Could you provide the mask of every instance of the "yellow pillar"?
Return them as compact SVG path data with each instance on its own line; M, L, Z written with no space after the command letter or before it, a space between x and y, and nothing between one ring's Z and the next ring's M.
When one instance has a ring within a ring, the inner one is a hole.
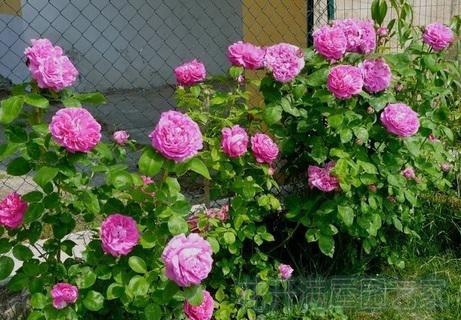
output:
M14 15L18 15L18 17L21 13L21 0L0 0L0 14Z
M282 42L294 44L302 48L307 46L307 0L243 0L242 5L243 31L243 41L262 46L268 46ZM255 105L261 105L263 100L258 94L256 88L249 88L253 97L250 102ZM247 79L259 79L263 77L265 71L246 71L245 75Z

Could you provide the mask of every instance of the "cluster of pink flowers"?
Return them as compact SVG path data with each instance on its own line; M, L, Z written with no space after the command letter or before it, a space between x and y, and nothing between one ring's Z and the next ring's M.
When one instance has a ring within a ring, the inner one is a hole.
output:
M280 82L287 82L291 81L301 72L305 65L304 54L301 49L293 45L285 43L281 43L268 47L266 50L266 54L264 64L267 69L272 72L274 79Z
M174 73L175 73L178 85L186 86L190 86L203 81L206 79L206 70L204 64L196 59L185 63L175 68Z
M290 279L294 270L290 265L284 264L280 264L278 268L279 274L282 279L286 280Z
M312 165L308 167L308 183L311 188L316 188L324 192L329 192L340 189L339 181L335 176L331 174L331 170L335 167L335 162L330 160L324 167L312 166Z
M8 228L12 229L17 228L22 225L23 221L24 215L28 207L28 204L21 197L18 193L12 192L5 197L0 203L0 224Z
M239 157L243 155L247 152L249 139L247 132L238 125L236 125L230 128L222 128L221 148L225 154L232 158ZM267 163L271 165L273 161L277 158L279 151L277 144L266 134L258 133L251 137L251 146L254 155L258 163Z
M383 58L380 58L375 60L366 60L359 65L359 69L361 70L363 78L364 86L365 90L369 92L374 93L380 92L386 90L390 85L392 77L391 69L390 68Z
M361 93L363 88L369 92L374 93L380 92L385 90L390 86L392 75L390 67L382 58L380 58L373 60L366 60L357 67L349 65L337 65L330 70L327 80L327 86L330 92L332 92L337 99L349 99L352 97Z
M137 227L136 221L131 217L120 214L113 214L109 216L102 222L100 230L100 236L102 243L102 247L104 252L113 256L117 256L128 255L138 243L140 238L140 234Z
M173 237L166 246L162 254L162 259L164 263L166 276L173 281L179 286L183 287L187 287L200 284L203 280L207 278L212 268L213 259L212 258L212 250L210 244L197 233L190 233L187 237L183 234Z
M74 304L77 300L79 295L77 287L68 283L57 283L52 287L51 292L52 301L53 307L57 309L61 309L65 308L68 304Z
M68 57L63 54L63 50L58 46L54 46L48 39L33 39L31 47L26 48L24 53L27 59L28 67L32 77L37 83L38 87L44 89L50 89L55 91L59 91L65 88L73 85L77 78L78 72Z
M414 135L418 131L420 124L418 114L405 104L401 103L397 103L393 104L386 106L380 117L381 122L387 131L400 137L406 137Z
M304 67L305 64L303 51L299 48L291 44L281 43L265 48L258 47L250 43L239 41L229 46L227 54L231 64L249 69L259 69L264 67L273 74L274 79L280 82L288 82L293 80L301 71Z
M426 26L424 30L423 37L423 41L431 47L435 51L440 51L449 47L449 46L455 39L453 31L448 27L443 24L439 23L433 23Z
M243 67L247 69L255 70L264 67L264 62L266 51L264 48L261 48L250 43L246 43L241 41L238 41L228 47L227 55L232 65L237 66Z
M66 148L70 152L82 152L86 153L92 150L99 142L101 138L101 126L85 108L65 108L57 111L53 117L49 127L52 136L56 143Z
M314 47L318 53L327 59L333 62L341 59L346 52L355 52L365 54L372 53L376 48L376 33L372 21L366 20L347 19L343 20L336 20L331 27L327 25L323 26L313 34L314 40Z
M127 131L121 130L119 131L115 131L113 134L113 139L117 144L122 145L126 144L129 140L130 135L129 134Z
M153 148L167 158L177 162L181 162L190 158L197 154L203 147L203 139L198 124L193 121L189 116L176 111L168 111L163 113L162 113L159 121L154 130L148 135L150 136Z

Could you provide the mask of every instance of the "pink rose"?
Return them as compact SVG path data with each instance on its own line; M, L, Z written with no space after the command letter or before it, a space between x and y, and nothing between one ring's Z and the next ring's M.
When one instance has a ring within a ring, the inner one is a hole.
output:
M290 265L284 264L280 264L278 268L279 274L281 278L285 280L290 279L294 270Z
M111 214L103 220L100 231L100 235L102 243L102 247L104 252L113 256L117 256L128 255L138 243L140 238L140 234L137 227L136 221L131 217L120 214Z
M389 32L388 28L384 27L381 27L377 29L377 32L378 36L382 37L386 37L389 33Z
M450 163L443 163L441 166L442 171L447 172L451 170L452 166Z
M85 108L64 108L57 111L48 127L55 142L64 147L70 152L89 152L98 144L101 138L101 126Z
M32 40L32 46L27 48L24 52L28 62L28 67L31 73L32 77L40 88L47 88L55 91L59 91L67 87L72 86L76 80L78 75L78 71L67 56L63 55L63 51L59 46L54 47L48 39L40 39L36 40Z
M435 51L440 51L449 47L449 46L455 39L453 31L448 27L443 24L439 23L433 23L426 26L423 35L423 41L431 47Z
M233 44L228 47L227 55L232 65L236 66L240 66L245 68L254 70L263 67L264 60L265 54L265 49L263 49L250 43L240 41Z
M280 43L267 48L264 63L265 67L272 72L274 79L280 82L287 82L291 81L301 72L305 65L304 54L301 49L293 45L285 43Z
M203 81L206 79L206 70L204 64L199 61L195 59L179 66L174 70L178 84L184 86L190 86Z
M360 69L356 67L348 65L339 65L332 68L329 73L327 81L327 86L330 92L332 92L336 98L341 99L349 99L353 96L361 93L363 85L363 81L362 74Z
M340 188L339 182L337 178L331 174L331 170L335 167L335 162L330 160L323 168L316 166L308 166L308 183L310 188L316 188L324 192L330 192L336 190Z
M18 193L12 192L5 197L0 203L0 224L8 228L14 229L19 227L23 222L24 215L28 207L28 203L24 201Z
M325 58L332 61L340 60L344 55L346 51L348 43L347 39L342 29L336 27L332 27L325 25L318 30L313 33L314 47L317 52Z
M212 250L210 244L199 235L194 232L186 237L184 234L178 235L171 239L165 248L162 254L162 259L166 269L166 276L178 285L182 287L187 287L200 284L203 280L207 278L212 268L213 259L212 258Z
M432 133L431 132L428 136L428 138L429 142L434 143L440 142L440 140Z
M362 31L358 20L352 19L346 19L342 20L336 20L333 22L333 26L338 29L342 30L347 40L347 45L346 52L359 52L359 49L362 42Z
M385 90L389 87L392 77L391 70L389 66L384 59L380 58L375 60L366 60L362 63L358 65L362 73L364 83L364 87L368 92L375 93L380 92Z
M251 139L252 150L255 157L258 163L266 163L271 164L278 157L279 149L277 145L268 135L260 133L256 133Z
M208 217L217 219L224 222L225 221L229 219L229 205L224 205L220 208L213 208L207 209L206 213Z
M214 301L210 293L206 290L203 290L203 296L202 303L198 306L194 306L190 304L187 300L184 303L184 312L187 316L189 320L209 320L213 317Z
M401 137L406 137L414 135L418 131L420 124L418 114L414 111L408 106L402 103L397 103L393 104L389 104L384 110L381 114L380 118L381 122L387 131Z
M369 54L375 51L376 47L376 41L377 37L373 21L369 20L359 20L358 23L361 29L361 42L359 46L358 47L358 52L364 54Z
M59 309L64 309L67 305L75 303L79 297L78 288L68 283L57 283L52 287L51 291L52 303L54 308Z
M203 139L199 127L189 116L176 111L162 112L159 122L149 136L151 140L153 148L155 149L167 158L177 162L181 162L194 156L203 148Z
M406 167L405 169L401 171L401 174L407 179L416 179L416 175L414 169L410 167Z
M151 177L145 176L141 176L141 178L143 181L144 185L148 185L154 183L154 181Z
M116 143L120 145L123 145L127 143L129 139L130 136L127 131L121 130L113 133L113 138Z
M248 135L245 130L238 125L236 125L230 128L223 128L222 131L221 147L224 153L225 153L232 158L241 156L247 152L247 150L249 139Z

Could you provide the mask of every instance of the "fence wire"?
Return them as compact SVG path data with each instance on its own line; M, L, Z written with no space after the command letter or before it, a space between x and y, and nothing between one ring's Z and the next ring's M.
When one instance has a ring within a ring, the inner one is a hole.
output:
M268 45L279 42L289 42L304 48L309 42L309 36L316 27L325 23L330 19L351 17L360 18L369 17L370 0L199 0L77 0L0 0L0 97L7 95L10 84L25 81L29 76L23 53L25 48L30 45L30 39L45 37L62 47L72 60L80 72L77 91L102 91L107 96L108 104L91 110L109 136L114 130L125 129L140 143L148 143L148 134L157 121L161 112L174 108L175 104L173 96L175 85L173 70L176 66L186 61L197 58L204 62L209 74L224 74L229 66L226 55L227 46L235 41L243 40L262 45ZM450 16L460 13L461 7L460 0L415 0L415 16L422 25L436 20L447 22ZM6 176L3 162L0 166L0 197L11 191L27 192L36 188L30 178Z

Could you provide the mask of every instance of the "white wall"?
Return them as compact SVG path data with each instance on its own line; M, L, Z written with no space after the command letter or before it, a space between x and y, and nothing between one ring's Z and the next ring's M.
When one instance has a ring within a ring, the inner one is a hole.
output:
M147 88L174 82L173 68L182 62L195 58L201 59L205 63L209 74L223 73L227 66L226 49L228 44L242 38L241 0L49 0L23 0L21 17L0 15L0 73L15 82L24 81L29 75L23 63L23 51L30 38L46 37L64 48L79 69L81 76L78 88L83 90L96 89L101 90L114 89Z

